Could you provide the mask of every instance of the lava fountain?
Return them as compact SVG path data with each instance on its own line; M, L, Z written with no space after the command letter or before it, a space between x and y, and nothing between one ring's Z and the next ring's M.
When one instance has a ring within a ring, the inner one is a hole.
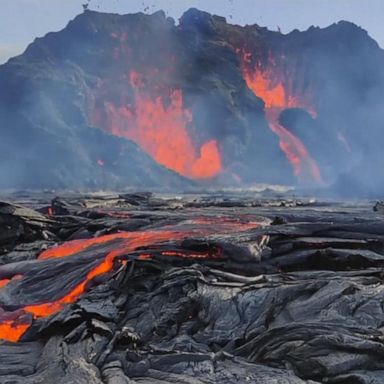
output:
M189 134L189 128L193 123L192 112L183 106L183 94L181 89L172 89L168 91L167 97L159 96L154 97L145 85L145 80L143 75L135 71L129 71L129 84L133 91L133 103L117 107L111 103L104 103L104 118L100 119L100 112L93 113L93 124L104 126L106 130L114 135L127 138L135 142L155 160L166 167L173 170L182 175L192 179L211 179L222 171L222 162L217 140L212 139L204 142L198 147Z
M300 108L304 109L314 117L316 116L316 110L308 101L309 98L300 97L294 93L290 85L291 81L277 71L276 64L270 57L268 68L264 68L258 63L253 63L251 54L244 50L237 50L240 58L243 75L248 87L253 93L264 101L266 116L270 129L279 137L281 149L292 166L294 171L294 175L302 182L313 181L320 183L322 179L319 167L302 141L293 133L280 124L279 119L281 111L288 108Z

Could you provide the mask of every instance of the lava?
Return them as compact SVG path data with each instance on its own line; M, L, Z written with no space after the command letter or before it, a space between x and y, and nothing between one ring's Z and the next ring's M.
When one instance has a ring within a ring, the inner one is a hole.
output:
M1 280L0 281L0 288L1 288L7 285L10 280L11 279L3 279Z
M108 273L114 270L115 263L118 259L124 264L130 260L150 261L154 258L152 252L140 252L142 248L152 249L154 253L163 256L194 260L211 259L221 259L221 249L212 246L207 252L182 250L172 248L165 250L157 248L160 244L164 245L171 241L178 242L192 235L201 235L205 236L217 233L241 232L259 226L260 222L252 221L247 217L240 219L221 217L199 217L174 225L167 226L160 230L115 233L95 238L70 241L44 251L39 256L37 262L42 262L49 259L58 259L68 257L74 257L82 252L87 252L92 260L99 246L106 253L103 259L87 273L86 278L57 300L43 303L31 303L13 312L5 312L0 307L0 339L14 342L18 341L31 325L31 319L50 316L58 312L66 305L74 302L85 293L90 282L97 277ZM10 282L16 283L24 277L20 275L16 275L11 279L0 280L0 289L6 289Z
M133 140L155 160L166 167L175 171L184 176L194 179L206 179L214 177L222 171L222 163L218 143L213 139L207 141L197 148L189 133L189 128L193 122L192 112L183 106L183 95L181 89L173 89L169 91L168 97L153 97L152 92L148 91L144 77L136 71L130 71L129 76L129 83L133 90L134 103L116 107L110 103L105 104L106 122L107 130L114 135L127 138ZM97 112L93 118L93 124L99 124Z
M291 164L294 170L294 175L300 180L304 181L311 178L315 181L319 183L322 181L320 170L315 160L311 156L307 149L301 140L290 131L280 124L279 119L280 110L275 108L270 108L266 110L266 115L270 128L280 139L280 147L287 159Z
M249 89L251 89L255 95L261 98L265 102L266 116L270 129L279 137L281 149L292 166L296 177L301 181L313 180L319 184L322 180L321 173L319 167L300 138L284 127L280 124L279 119L280 112L287 108L301 108L307 110L314 118L316 115L316 110L309 102L309 97L301 97L292 91L291 80L287 76L283 76L277 68L274 60L270 59L268 68L263 68L257 63L252 63L252 54L244 50L237 50L240 57L243 75Z
M252 90L254 94L262 98L265 104L265 108L286 108L296 106L293 98L286 94L285 88L281 82L274 84L271 80L271 76L273 76L270 71L260 72L262 71L256 71L253 73L249 71L245 70L244 75L248 87Z
M11 280L15 280L23 278L22 277L22 275L15 275L11 278L13 279L4 279L0 280L0 288L5 287Z
M119 233L107 235L95 238L69 241L57 247L54 247L46 250L41 253L38 258L41 259L60 258L70 256L80 252L94 245L104 244L113 240L118 239L128 239L133 235L130 233Z
M162 257L163 256L176 257L190 259L207 259L208 257L211 259L220 259L221 255L220 251L216 253L196 252L183 252L175 250L171 251L165 251L161 252Z
M23 323L11 320L6 320L1 322L0 327L0 340L6 340L12 342L17 342L30 326L30 323Z
M212 227L217 228L218 227L220 231L224 231L229 233L236 231L242 232L253 229L259 226L261 224L253 220L252 216L243 215L239 218L225 217L217 217L203 216L194 218L191 222L192 227L191 231L195 225L199 228L206 227L206 231L212 231Z

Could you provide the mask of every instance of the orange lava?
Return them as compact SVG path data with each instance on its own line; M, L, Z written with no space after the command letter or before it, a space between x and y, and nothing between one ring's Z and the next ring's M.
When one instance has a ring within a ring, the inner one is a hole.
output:
M105 106L107 118L107 130L115 135L133 140L159 163L187 177L195 179L206 179L214 177L222 171L221 157L217 141L213 140L206 141L198 149L189 134L188 129L193 120L191 111L183 107L183 92L179 89L171 90L167 101L160 97L153 98L145 89L143 76L137 72L131 71L129 75L130 84L134 93L134 105L128 105L116 107L111 104Z
M216 217L202 216L196 218L192 220L192 226L207 226L207 230L212 230L212 225L214 229L215 228L220 228L220 231L224 231L230 233L235 231L242 232L258 227L260 224L251 220L248 220L248 217L243 217L243 219L238 218L226 217Z
M316 162L311 156L307 149L301 140L290 131L279 123L278 118L280 112L274 108L270 108L266 113L267 119L271 130L280 137L280 147L287 159L291 164L293 168L295 176L300 180L304 181L312 178L315 182L321 183L322 179L319 167Z
M18 341L25 331L29 328L30 324L22 321L23 317L32 315L33 318L46 317L58 312L67 304L75 302L86 290L89 283L97 277L113 271L115 262L117 258L131 254L143 247L151 247L169 241L179 241L193 234L208 235L220 232L225 233L237 231L242 231L259 226L257 222L248 222L230 218L220 217L201 217L189 222L193 226L198 226L194 231L186 225L179 230L175 228L159 231L124 232L102 236L97 238L70 241L42 252L37 259L42 260L54 258L70 257L87 250L92 255L92 248L101 245L105 246L107 254L97 266L90 270L84 280L57 300L44 303L32 303L18 310L18 314L6 313L0 307L0 339L14 342ZM160 255L192 259L220 259L221 249L214 247L207 252L195 252L167 250L160 252ZM152 260L151 254L144 253L135 258L145 261ZM1 286L5 289L10 280L6 279L0 281ZM23 276L17 275L11 279L19 279Z
M93 245L102 244L115 239L120 239L128 236L132 233L117 233L103 236L96 238L76 240L69 241L59 246L48 249L40 254L38 258L41 259L59 258L73 255L82 251L88 248Z
M199 158L192 164L191 175L197 179L201 179L210 178L220 173L222 167L220 153L217 144L216 140L210 140L202 145Z
M290 131L283 127L279 122L279 116L281 111L287 108L300 108L305 109L315 118L316 112L313 106L309 104L308 97L305 101L298 95L294 95L289 84L289 79L285 79L276 68L276 64L271 60L270 66L265 69L256 64L252 64L252 54L243 50L238 50L241 59L243 75L248 87L253 93L264 101L266 110L266 117L271 130L280 138L280 147L293 168L295 176L301 181L313 180L319 184L322 180L320 170L316 162L312 157L302 141Z
M114 260L118 257L132 252L137 248L171 240L176 240L186 235L172 231L149 232L125 232L102 236L98 238L83 240L76 240L65 243L58 247L47 250L40 255L38 259L45 259L59 257L65 257L73 255L94 245L105 244L115 240L123 240L123 242L115 249L107 254L104 260L97 266L89 272L85 280L78 285L70 292L57 301L24 307L25 312L33 314L36 317L45 317L57 312L66 304L72 303L82 295L85 291L86 286L91 280L100 275L110 272L113 268Z
M6 321L1 322L0 327L0 340L6 340L12 342L17 342L20 338L30 326L30 324L20 323L19 325L16 321L8 320Z
M4 280L0 280L0 288L5 287L8 283L10 280L11 279L2 279Z
M263 99L266 108L284 108L293 107L295 103L293 101L286 93L283 84L280 82L276 84L271 83L270 77L271 73L265 72L257 71L253 73L245 70L244 76L248 87L252 90L254 94Z
M0 289L5 287L11 280L17 280L22 278L22 275L16 274L18 275L14 275L11 279L4 279L0 280Z
M51 248L42 252L38 258L41 259L59 258L73 255L82 251L94 245L105 244L111 241L121 239L130 239L135 238L142 239L146 237L146 235L151 232L123 232L119 233L111 234L95 238L87 239L75 240L69 241L56 247ZM158 238L162 239L162 237L158 235L162 232L155 232ZM171 234L166 232L166 236Z
M165 251L161 252L161 255L164 256L177 257L185 259L208 259L206 258L213 259L219 259L221 258L221 254L220 249L216 248L209 252L197 252L191 253L193 252L172 251Z

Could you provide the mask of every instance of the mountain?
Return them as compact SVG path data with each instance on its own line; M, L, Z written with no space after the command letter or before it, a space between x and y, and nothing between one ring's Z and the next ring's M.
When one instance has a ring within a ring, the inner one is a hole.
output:
M243 27L228 24L224 18L193 9L184 14L178 25L163 13L122 15L86 11L71 21L65 29L35 40L23 54L0 66L0 127L2 139L0 145L0 188L112 188L137 187L181 189L193 185L246 185L257 182L286 183L315 186L330 186L338 192L374 193L384 185L381 169L383 162L380 150L384 117L384 53L365 31L351 23L340 22L323 29L312 27L305 32L294 31L286 35L256 25Z

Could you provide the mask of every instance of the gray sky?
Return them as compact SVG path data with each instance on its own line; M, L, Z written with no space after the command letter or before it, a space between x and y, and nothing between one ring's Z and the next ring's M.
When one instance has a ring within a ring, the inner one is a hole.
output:
M228 22L244 25L256 23L274 30L279 26L284 34L294 29L306 30L311 25L324 27L340 20L346 20L351 21L364 28L384 48L384 0L90 0L90 8L98 11L122 13L129 13L143 11L150 13L162 8L169 15L177 20L186 9L194 7L227 17ZM8 58L23 52L26 47L36 37L40 37L51 31L56 31L64 28L68 21L82 11L82 4L88 0L0 0L0 63L5 62Z

